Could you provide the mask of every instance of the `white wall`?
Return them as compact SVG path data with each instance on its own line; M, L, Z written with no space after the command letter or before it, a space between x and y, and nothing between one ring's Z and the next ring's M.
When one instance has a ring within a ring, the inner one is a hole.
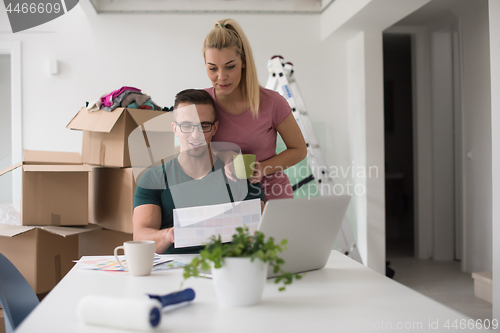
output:
M450 10L459 17L462 32L463 70L462 74L463 80L463 98L464 150L471 153L472 159L467 159L464 168L465 223L464 234L464 252L465 272L492 270L492 183L491 98L490 63L490 48L488 16L488 1L484 0L473 1L461 0L450 6Z
M365 55L365 80L366 94L365 98L366 126L366 166L367 172L366 176L367 218L367 231L368 249L379 249L379 252L367 251L368 262L372 261L372 267L385 276L386 263L385 248L386 244L385 237L385 169L384 136L383 65L383 47L382 30L364 31Z
M363 262L369 267L385 275L385 218L383 169L384 164L383 137L383 110L382 33L378 31L371 32L361 31L347 41L347 50L346 54L348 75L347 82L348 89L349 139L352 164L355 170L355 175L352 179L353 185L353 207L357 221L357 233L358 245Z
M366 134L367 118L365 110L366 108L366 80L365 36L364 32L359 32L354 36L346 41L347 47L346 53L347 63L347 93L348 105L347 109L348 117L348 124L349 146L351 161L350 166L356 169L365 167L367 164L367 151ZM379 252L369 248L369 229L367 221L367 197L365 193L362 195L353 195L351 204L357 223L356 233L359 251L364 264L370 267L374 265L374 260L368 257L368 253L374 254ZM366 177L349 176L349 178L353 184L353 189L357 187L367 188L367 181Z
M0 54L0 170L9 167L12 163L11 130L11 68L10 64L11 60L10 55ZM7 174L0 177L0 204L5 203L12 203L12 174Z
M354 190L354 180L351 172L355 166L354 162L360 163L359 159L352 155L351 151L352 133L349 125L350 121L348 96L348 84L350 76L348 74L348 65L347 46L352 34L335 33L327 37L323 42L325 49L325 54L328 71L325 73L328 78L328 110L317 118L324 122L326 135L325 141L327 142L326 149L322 150L326 153L326 161L330 168L330 175L336 185L339 184L343 187L335 187L336 193L352 194ZM358 227L356 197L351 200L347 213L347 218L354 236L359 246L362 240L358 238Z
M492 155L492 203L492 222L493 250L493 278L493 308L492 317L500 321L500 223L500 194L500 130L500 96L497 91L500 91L500 2L496 0L489 0L489 29L490 51L491 77L491 91L497 93L492 93L491 107Z
M124 85L136 86L151 96L156 103L163 106L172 106L175 93L186 88L206 88L211 84L206 75L201 49L202 41L217 19L226 18L226 14L140 15L86 15L80 5L58 19L23 33L0 35L0 40L22 40L23 56L22 61L24 149L68 151L81 151L81 133L64 128L85 102ZM280 54L293 63L303 97L313 122L323 121L323 115L330 112L329 79L326 75L331 74L331 67L326 60L331 51L327 51L320 41L318 15L230 15L242 25L252 45L261 84L265 84L267 79L267 61L272 55ZM53 76L48 73L48 63L51 58L59 60L60 74ZM0 31L10 30L5 10L0 9Z

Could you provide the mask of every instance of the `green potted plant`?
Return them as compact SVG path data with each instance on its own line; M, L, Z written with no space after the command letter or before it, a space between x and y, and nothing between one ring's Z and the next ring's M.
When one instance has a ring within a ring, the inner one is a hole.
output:
M223 306L247 306L256 304L260 302L267 276L268 265L272 267L273 271L281 275L275 279L275 283L282 283L278 290L285 291L285 285L291 284L294 278L300 279L301 275L282 271L284 260L277 255L286 249L287 239L282 240L278 245L271 236L267 240L264 234L258 231L252 236L249 231L247 226L238 228L230 243L222 243L220 236L212 236L199 255L184 267L184 279L200 276L200 268L204 271L212 270L212 276L219 301Z

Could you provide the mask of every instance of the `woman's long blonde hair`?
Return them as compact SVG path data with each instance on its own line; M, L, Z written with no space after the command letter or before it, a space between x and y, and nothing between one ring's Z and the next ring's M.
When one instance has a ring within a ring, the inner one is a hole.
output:
M203 44L203 53L204 57L207 49L214 48L218 50L225 48L233 48L240 57L245 66L242 70L242 75L240 83L243 98L249 103L252 114L256 117L258 114L258 110L260 102L259 82L258 81L256 68L251 48L247 38L240 26L234 19L225 19L216 22L214 28L206 37Z

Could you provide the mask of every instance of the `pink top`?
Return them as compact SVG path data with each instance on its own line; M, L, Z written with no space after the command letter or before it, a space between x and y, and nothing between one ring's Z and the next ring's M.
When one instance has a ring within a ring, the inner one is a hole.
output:
M206 89L215 101L219 127L212 140L214 142L230 142L238 145L243 154L255 154L258 161L264 161L276 155L277 132L276 128L284 119L290 115L292 111L287 101L278 92L260 87L260 104L258 117L254 119L250 109L238 115L232 115L226 112L218 103L214 93L214 87Z
M219 126L217 132L212 139L213 142L225 142L237 144L243 154L255 154L257 161L261 162L270 158L276 155L277 133L276 127L286 118L291 114L292 110L285 98L275 91L260 87L260 103L258 117L254 119L250 109L238 115L232 115L226 112L218 103L214 93L214 87L206 89L215 101L217 115L219 122ZM280 171L262 178L261 183L265 201L273 199L290 198L294 196L292 187L288 178L285 173ZM234 149L231 145L226 149ZM219 147L223 149L223 144Z

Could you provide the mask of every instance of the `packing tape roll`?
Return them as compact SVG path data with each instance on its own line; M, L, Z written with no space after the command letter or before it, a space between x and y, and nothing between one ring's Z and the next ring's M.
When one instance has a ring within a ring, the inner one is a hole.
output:
M160 324L161 320L161 304L158 300L143 298L126 298L106 296L86 296L79 301L77 309L79 320L85 324L132 330L150 330Z

